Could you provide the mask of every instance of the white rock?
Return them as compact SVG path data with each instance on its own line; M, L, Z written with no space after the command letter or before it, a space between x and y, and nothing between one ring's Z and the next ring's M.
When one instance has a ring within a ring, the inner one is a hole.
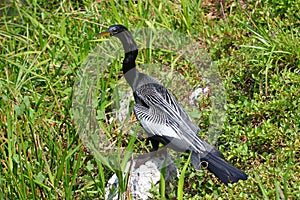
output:
M209 88L207 87L203 87L205 88L198 88L193 91L189 98L191 106L192 105L196 105L197 103L197 99L203 97L203 96L207 96L209 92Z
M128 161L126 168L126 172L124 172L124 177L128 173L130 173L127 187L131 188L130 189L130 194L131 199L139 199L144 200L152 198L150 191L154 185L158 185L160 181L161 171L165 165L166 167L165 171L166 191L168 191L168 187L171 182L175 180L175 178L179 176L178 171L173 162L166 152L162 154L159 150L158 152L152 152L145 155L140 156L132 161ZM118 185L119 181L115 173L109 180L106 189L106 199L118 200Z

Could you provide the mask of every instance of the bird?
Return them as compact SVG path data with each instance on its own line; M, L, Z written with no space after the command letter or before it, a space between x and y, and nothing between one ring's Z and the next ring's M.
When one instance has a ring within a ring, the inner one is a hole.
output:
M127 82L130 86L132 90L135 102L133 109L135 116L143 128L155 145L156 149L160 143L178 152L191 152L191 164L197 171L201 166L201 164L206 163L207 169L211 172L222 182L226 185L230 183L235 183L241 180L247 180L248 176L246 173L225 161L224 156L219 150L198 136L200 129L191 119L185 110L172 93L155 79L139 71L136 67L136 59L138 55L138 47L134 39L132 34L123 24L110 25L106 31L99 33L101 37L115 36L120 40L123 46L125 54L122 65L123 74Z

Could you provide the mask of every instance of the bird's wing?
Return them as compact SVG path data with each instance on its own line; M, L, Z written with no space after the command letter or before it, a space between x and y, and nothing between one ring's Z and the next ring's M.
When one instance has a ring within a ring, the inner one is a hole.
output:
M167 116L165 113L161 112L159 108L149 107L151 108L143 107L145 106L139 104L135 104L133 108L136 116L137 118L140 122L143 127L150 136L158 136L172 138L176 138L181 140L180 136L175 132L176 128L176 125L175 127L171 124L167 123Z
M202 153L208 150L205 144L197 135L200 130L198 126L193 123L188 115L177 101L173 95L163 86L159 84L153 83L149 83L151 84L146 84L138 88L134 93L135 99L138 104L134 107L136 116L142 125L149 134L163 136L171 137L182 140L188 147L197 152Z

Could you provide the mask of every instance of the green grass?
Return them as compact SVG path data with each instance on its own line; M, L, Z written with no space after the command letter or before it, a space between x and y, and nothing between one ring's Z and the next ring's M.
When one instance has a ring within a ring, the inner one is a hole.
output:
M223 4L206 1L135 1L52 1L13 1L1 1L0 12L0 135L1 139L0 152L0 199L102 199L105 194L105 186L110 176L115 170L109 168L94 157L80 139L77 127L73 120L72 102L74 81L80 74L80 68L89 54L102 40L96 38L96 34L105 29L111 24L122 23L130 29L148 27L176 30L193 38L209 53L217 66L223 79L227 95L227 117L218 141L218 147L229 161L245 171L249 176L248 180L226 187L205 170L197 172L189 165L185 166L187 159L183 157L177 161L177 165L184 176L184 180L180 177L179 184L169 196L174 198L177 194L183 199L300 199L300 59L300 2L288 0L274 1L227 1ZM120 74L121 59L109 66L110 71L105 74L105 81L99 81L98 87L101 97L97 105L99 121L107 124L105 114L111 104L110 97ZM139 52L138 63L162 63L166 66L171 66L176 56L160 50ZM199 78L197 72L187 66L183 59L178 61L173 68L187 77L190 84L197 85ZM139 139L133 145L130 135L112 134L112 138L125 142L118 145L132 144L134 149L142 151L149 148L144 141ZM209 126L209 103L201 109L202 113L199 123L204 136ZM120 192L126 192L126 181L120 187ZM154 195L159 199L165 195L158 192ZM159 187L164 190L165 185Z

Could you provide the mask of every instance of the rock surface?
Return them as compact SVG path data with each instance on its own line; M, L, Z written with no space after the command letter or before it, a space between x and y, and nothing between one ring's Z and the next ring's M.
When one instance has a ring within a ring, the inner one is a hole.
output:
M178 175L178 171L170 157L166 151L161 154L161 150L157 152L153 152L139 156L139 157L128 162L123 176L128 173L129 173L128 183L127 186L130 192L130 199L140 199L142 200L151 199L152 195L149 191L154 187L152 186L158 185L160 181L162 169L165 167L165 173L166 191L168 192L169 183L173 182ZM109 180L106 189L106 199L110 199L115 200L119 199L118 196L118 186L119 182L116 173Z

